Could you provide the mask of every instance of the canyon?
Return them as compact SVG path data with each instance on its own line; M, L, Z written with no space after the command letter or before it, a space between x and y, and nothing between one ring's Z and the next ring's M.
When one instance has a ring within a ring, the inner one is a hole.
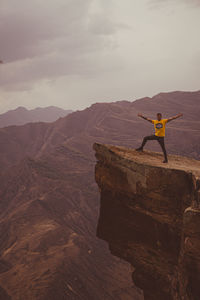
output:
M0 276L0 299L24 300L31 299L44 300L48 299L93 300L139 300L143 299L142 292L132 282L130 264L110 253L107 243L95 236L99 214L99 192L94 177L94 170L96 161L92 147L94 143L118 145L130 148L134 148L140 144L143 135L151 133L153 129L149 123L136 117L140 111L153 119L159 110L167 117L183 111L183 118L167 124L166 148L169 153L200 159L200 123L199 119L200 107L200 91L196 92L182 92L162 93L150 98L145 98L130 102L125 100L111 103L96 103L83 110L74 112L51 123L30 123L20 126L12 126L0 128ZM155 151L160 151L159 145L155 143L149 143L146 148Z

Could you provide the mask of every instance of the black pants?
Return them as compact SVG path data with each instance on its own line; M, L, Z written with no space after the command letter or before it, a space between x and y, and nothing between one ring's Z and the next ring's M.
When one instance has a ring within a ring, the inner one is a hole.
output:
M161 137L154 135L150 135L152 136L148 136L144 137L141 147L142 148L143 148L147 141L150 140L157 140L161 147L164 155L165 160L167 160L167 155L165 147L164 138L165 137Z

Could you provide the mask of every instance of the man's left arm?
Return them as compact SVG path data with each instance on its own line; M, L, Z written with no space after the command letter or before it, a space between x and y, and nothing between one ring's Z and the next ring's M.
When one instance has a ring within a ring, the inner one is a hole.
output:
M178 114L175 116L168 118L166 122L168 122L176 119L183 116L183 114L181 113L179 114Z

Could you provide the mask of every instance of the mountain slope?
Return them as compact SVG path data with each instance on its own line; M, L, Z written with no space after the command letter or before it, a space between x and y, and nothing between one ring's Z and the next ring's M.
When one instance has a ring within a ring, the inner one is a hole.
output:
M145 111L152 118L158 110L164 112L166 116L183 111L185 118L169 123L167 131L167 149L172 153L182 154L199 158L199 146L200 124L198 116L195 112L200 108L200 92L193 93L178 93L164 94L148 99L144 99L134 102L122 101L114 103L101 103L95 104L85 110L72 113L67 116L52 123L27 124L23 126L12 126L0 130L0 162L2 167L0 173L0 208L1 252L3 271L0 275L0 285L4 291L14 299L23 300L32 295L38 299L55 299L56 295L62 299L103 299L108 300L115 299L124 300L141 299L140 293L132 285L129 267L124 263L111 256L105 244L96 238L96 228L99 210L98 191L94 179L94 171L95 159L92 147L94 142L106 143L134 147L139 144L143 135L149 134L152 130L149 123L137 118L137 113ZM160 148L152 143L148 147L154 149ZM190 105L190 97L196 105Z
M119 261L111 257L105 245L95 238L96 222L98 215L98 202L93 200L93 195L98 193L94 182L91 186L92 179L87 170L91 167L91 161L83 162L76 174L70 171L66 165L68 160L68 154L58 151L59 161L50 157L40 160L26 159L5 175L1 187L1 209L1 263L7 267L0 275L0 284L13 299L88 299L123 299L122 294L127 299L132 299L134 292L131 281L123 277L126 271L128 275L130 271L126 264L120 263L120 273L115 272ZM81 185L85 185L84 192Z
M146 98L132 102L122 101L111 103L97 103L82 111L72 113L66 117L49 124L40 123L36 124L29 124L19 127L12 127L0 129L0 161L1 165L5 165L19 161L26 155L40 156L44 153L49 153L58 145L64 143L69 147L75 148L87 155L93 155L92 150L92 145L94 141L101 142L107 141L113 144L120 144L125 146L134 147L140 143L143 136L153 133L153 129L151 124L137 117L137 112L143 112L153 119L158 111L163 112L163 116L166 117L173 115L180 111L184 114L183 118L171 122L167 124L166 147L169 152L176 154L189 155L195 158L200 158L199 132L200 124L199 116L200 104L200 92L174 92L172 93L164 93L151 98ZM146 147L155 150L160 150L159 146L155 143L150 142Z

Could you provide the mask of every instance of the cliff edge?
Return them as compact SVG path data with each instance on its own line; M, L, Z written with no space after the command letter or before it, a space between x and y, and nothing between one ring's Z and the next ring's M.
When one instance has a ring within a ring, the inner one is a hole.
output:
M97 162L95 168L95 178L101 194L100 212L97 229L97 236L108 242L111 253L129 262L135 268L132 277L135 284L143 290L145 300L199 300L200 294L200 207L199 203L200 175L200 161L178 156L169 155L169 164L162 164L162 154L146 151L139 153L135 150L117 146L106 145L95 143L93 147L96 153Z

